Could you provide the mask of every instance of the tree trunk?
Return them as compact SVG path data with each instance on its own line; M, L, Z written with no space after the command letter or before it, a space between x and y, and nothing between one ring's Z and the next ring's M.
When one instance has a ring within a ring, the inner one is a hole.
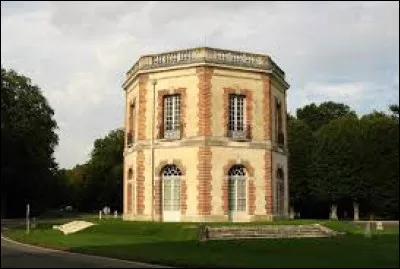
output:
M354 221L358 221L359 219L359 204L357 202L353 202L354 216Z
M331 206L330 213L330 219L332 220L336 220L338 219L337 214L337 206L336 204L332 204Z

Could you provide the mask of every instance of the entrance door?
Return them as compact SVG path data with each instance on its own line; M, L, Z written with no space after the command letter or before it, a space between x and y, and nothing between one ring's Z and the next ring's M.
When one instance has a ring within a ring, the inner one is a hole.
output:
M181 214L180 209L180 179L181 173L179 169L175 166L170 165L166 167L163 172L162 183L163 181L163 220L166 222L179 222Z
M246 202L246 174L245 170L243 166L237 166L232 167L229 172L228 177L228 205L229 210L228 215L229 221L240 221L241 217L245 216L247 211Z

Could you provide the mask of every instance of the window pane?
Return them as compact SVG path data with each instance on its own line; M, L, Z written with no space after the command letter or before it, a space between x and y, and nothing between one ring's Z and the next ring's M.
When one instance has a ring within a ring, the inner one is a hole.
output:
M238 199L238 206L237 210L240 211L245 211L246 209L246 199Z
M171 185L169 180L165 180L164 183L164 200L170 200L171 196Z
M229 178L228 185L228 202L229 210L232 211L236 209L236 192L235 185L236 187L235 180Z
M238 194L238 198L244 198L245 200L246 196L246 184L245 180L241 179L239 180L237 180L238 185L237 189L238 188L237 192Z
M244 100L245 96L241 95L230 95L229 98L229 124L228 128L233 131L240 130L240 131L244 130L244 112L245 114L244 107Z
M164 130L167 131L177 130L179 128L180 116L180 95L169 95L164 97Z
M171 101L170 96L165 96L164 99L164 130L169 130L171 129L170 125L171 127Z
M229 177L228 186L228 191L229 211L246 211L246 200L247 195L246 184L246 173L245 168L241 165L235 165L231 167L228 173Z

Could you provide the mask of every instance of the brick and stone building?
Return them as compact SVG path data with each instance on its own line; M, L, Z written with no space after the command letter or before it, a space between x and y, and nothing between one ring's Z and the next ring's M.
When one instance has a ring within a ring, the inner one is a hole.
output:
M123 216L125 220L140 220L198 222L219 221L256 221L288 216L288 193L286 91L289 87L285 79L285 74L269 56L258 54L202 47L192 49L142 56L127 73L123 88L125 92L125 134L123 196Z

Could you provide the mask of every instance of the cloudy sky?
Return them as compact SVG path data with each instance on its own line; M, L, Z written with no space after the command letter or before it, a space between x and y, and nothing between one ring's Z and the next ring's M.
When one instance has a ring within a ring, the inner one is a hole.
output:
M104 136L111 130L123 126L123 93L121 86L125 73L141 54L205 45L216 47L270 54L287 74L287 79L291 86L288 93L289 112L294 113L296 109L312 102L318 103L329 100L346 103L360 114L368 113L374 109L387 110L388 104L399 103L399 2L187 2L15 2L1 1L1 62L4 68L12 68L29 77L42 88L44 94L55 111L55 118L58 122L60 142L55 155L61 167L70 168L87 160L95 139Z

